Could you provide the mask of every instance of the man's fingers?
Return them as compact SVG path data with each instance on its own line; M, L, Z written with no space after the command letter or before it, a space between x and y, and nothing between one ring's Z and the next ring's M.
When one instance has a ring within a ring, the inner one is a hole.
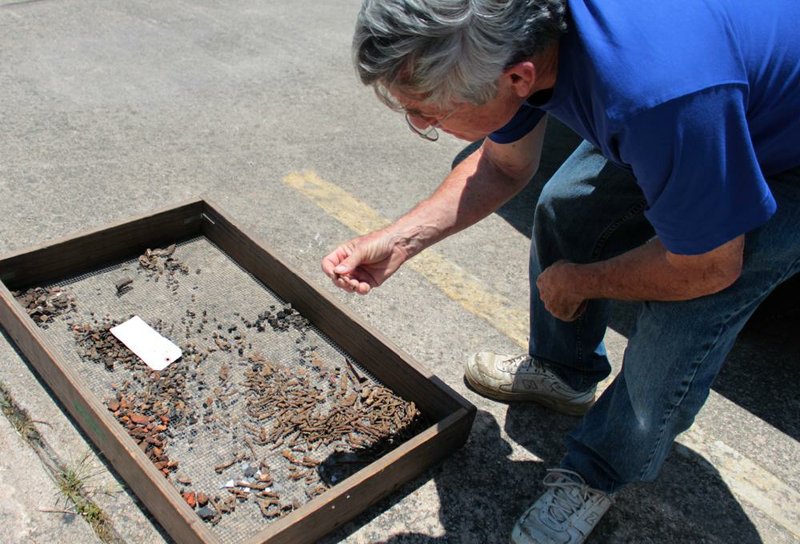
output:
M338 263L333 269L334 274L343 275L349 274L355 270L362 263L363 259L362 252L357 249L354 249L346 255L341 258Z
M328 256L322 260L321 266L323 271L327 276L333 280L337 277L334 271L336 265Z
M344 290L361 294L366 294L379 285L385 278L385 272L375 262L388 259L389 255L372 255L375 253L373 245L362 243L357 239L338 247L322 260L322 268L324 273L329 276L335 285Z
M554 308L551 312L554 316L563 321L567 322L571 322L576 320L580 318L586 310L587 302L586 300L583 300L574 311L569 312L565 307L560 307Z
M585 312L587 307L588 301L584 299L575 311L570 318L570 322L576 320L582 316Z
M344 246L340 246L322 259L322 266L323 272L331 278L335 280L337 276L335 268L341 264L350 254L345 248Z
M351 276L334 274L333 281L336 286L346 291L363 295L367 294L371 291L372 286L369 282L360 280Z
M348 289L355 293L363 295L368 294L371 290L373 286L370 282L366 281L362 281L356 278L348 277L347 279Z
M369 293L370 292L372 287L368 283L362 282L356 287L355 292L361 295L365 295Z

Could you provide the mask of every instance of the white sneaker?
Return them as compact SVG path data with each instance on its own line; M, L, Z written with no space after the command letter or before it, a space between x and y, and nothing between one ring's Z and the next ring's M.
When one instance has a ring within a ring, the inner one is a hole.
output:
M480 352L470 357L465 366L465 377L469 385L482 395L501 401L535 401L559 412L571 415L583 415L594 402L596 385L585 391L576 391L566 384L553 372L544 366L541 361L526 355L514 356L497 355L491 352Z
M548 489L519 519L513 529L511 539L512 544L582 544L613 503L609 495L589 487L577 473L562 469L550 469L543 482Z

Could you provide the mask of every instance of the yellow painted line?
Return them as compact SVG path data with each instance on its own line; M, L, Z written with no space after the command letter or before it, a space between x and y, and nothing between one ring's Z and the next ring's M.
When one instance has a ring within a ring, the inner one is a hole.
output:
M360 235L382 228L391 222L382 217L365 203L357 199L336 185L324 180L312 171L291 172L283 179L284 183L307 197L341 223Z
M469 312L482 318L502 333L527 350L527 344L529 317L527 307L524 311L514 307L515 303L504 297L484 289L479 281L462 268L448 260L433 249L428 249L410 260L406 265L421 275ZM292 172L283 179L284 183L309 198L330 215L359 235L387 226L391 221L382 217L371 208L334 184L324 180L312 171Z
M800 494L767 470L721 441L711 439L696 425L678 437L679 442L695 451L712 463L728 486L738 499L758 509L800 540ZM523 347L527 349L528 321L528 309L520 310L510 300L484 289L473 276L431 248L411 259L407 264L468 311L485 319L488 323ZM333 217L360 236L388 225L391 221L382 217L366 204L335 185L322 179L314 171L293 172L284 178L284 183L306 196ZM600 392L611 383L611 376L599 385ZM609 329L608 335L618 335Z

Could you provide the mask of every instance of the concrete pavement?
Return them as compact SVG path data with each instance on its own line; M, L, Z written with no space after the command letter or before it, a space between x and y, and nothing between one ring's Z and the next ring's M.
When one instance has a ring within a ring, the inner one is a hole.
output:
M527 265L530 213L542 181L575 142L571 135L553 123L542 173L523 194L480 224L438 245L366 298L337 293L318 269L321 256L374 221L388 220L406 211L435 187L465 144L449 138L430 144L411 135L401 117L385 108L356 81L348 55L358 0L311 2L181 0L174 2L45 0L26 2L0 1L0 215L0 253L16 250L205 193L278 253L475 404L480 411L466 447L329 537L328 542L505 542L516 518L540 493L544 469L557 463L563 451L562 438L577 421L531 406L498 404L479 397L463 386L461 364L468 354L482 348L519 352L527 326ZM800 401L795 393L800 355L797 323L777 321L742 335L694 428L681 438L657 482L624 490L591 542L800 542ZM39 430L68 465L88 456L94 500L109 513L121 538L133 544L170 540L129 495L5 336L0 342L0 380L34 419L48 421ZM15 542L50 542L57 531L85 531L80 519L40 514L41 502L13 500L32 489L50 495L44 471L7 426L0 424L0 521L30 520L25 531L3 533ZM618 305L608 335L609 352L618 371L636 305Z

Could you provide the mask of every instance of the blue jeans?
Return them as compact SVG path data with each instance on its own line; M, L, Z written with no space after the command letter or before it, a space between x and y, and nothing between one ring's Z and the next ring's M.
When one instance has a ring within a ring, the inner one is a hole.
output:
M719 293L683 302L643 302L628 342L621 372L566 440L567 452L561 467L579 472L590 486L610 493L631 482L655 479L677 435L691 426L740 330L757 307L775 287L800 270L800 167L767 180L778 203L778 211L768 223L746 235L744 265L741 276L732 286ZM645 198L630 173L607 162L597 149L584 141L545 186L535 211L530 268L531 290L531 319L530 354L542 360L576 390L585 390L611 373L603 342L610 311L608 300L591 300L583 316L574 322L566 323L551 316L540 302L535 283L538 273L560 258L579 263L606 259L636 247L655 235L644 216Z

